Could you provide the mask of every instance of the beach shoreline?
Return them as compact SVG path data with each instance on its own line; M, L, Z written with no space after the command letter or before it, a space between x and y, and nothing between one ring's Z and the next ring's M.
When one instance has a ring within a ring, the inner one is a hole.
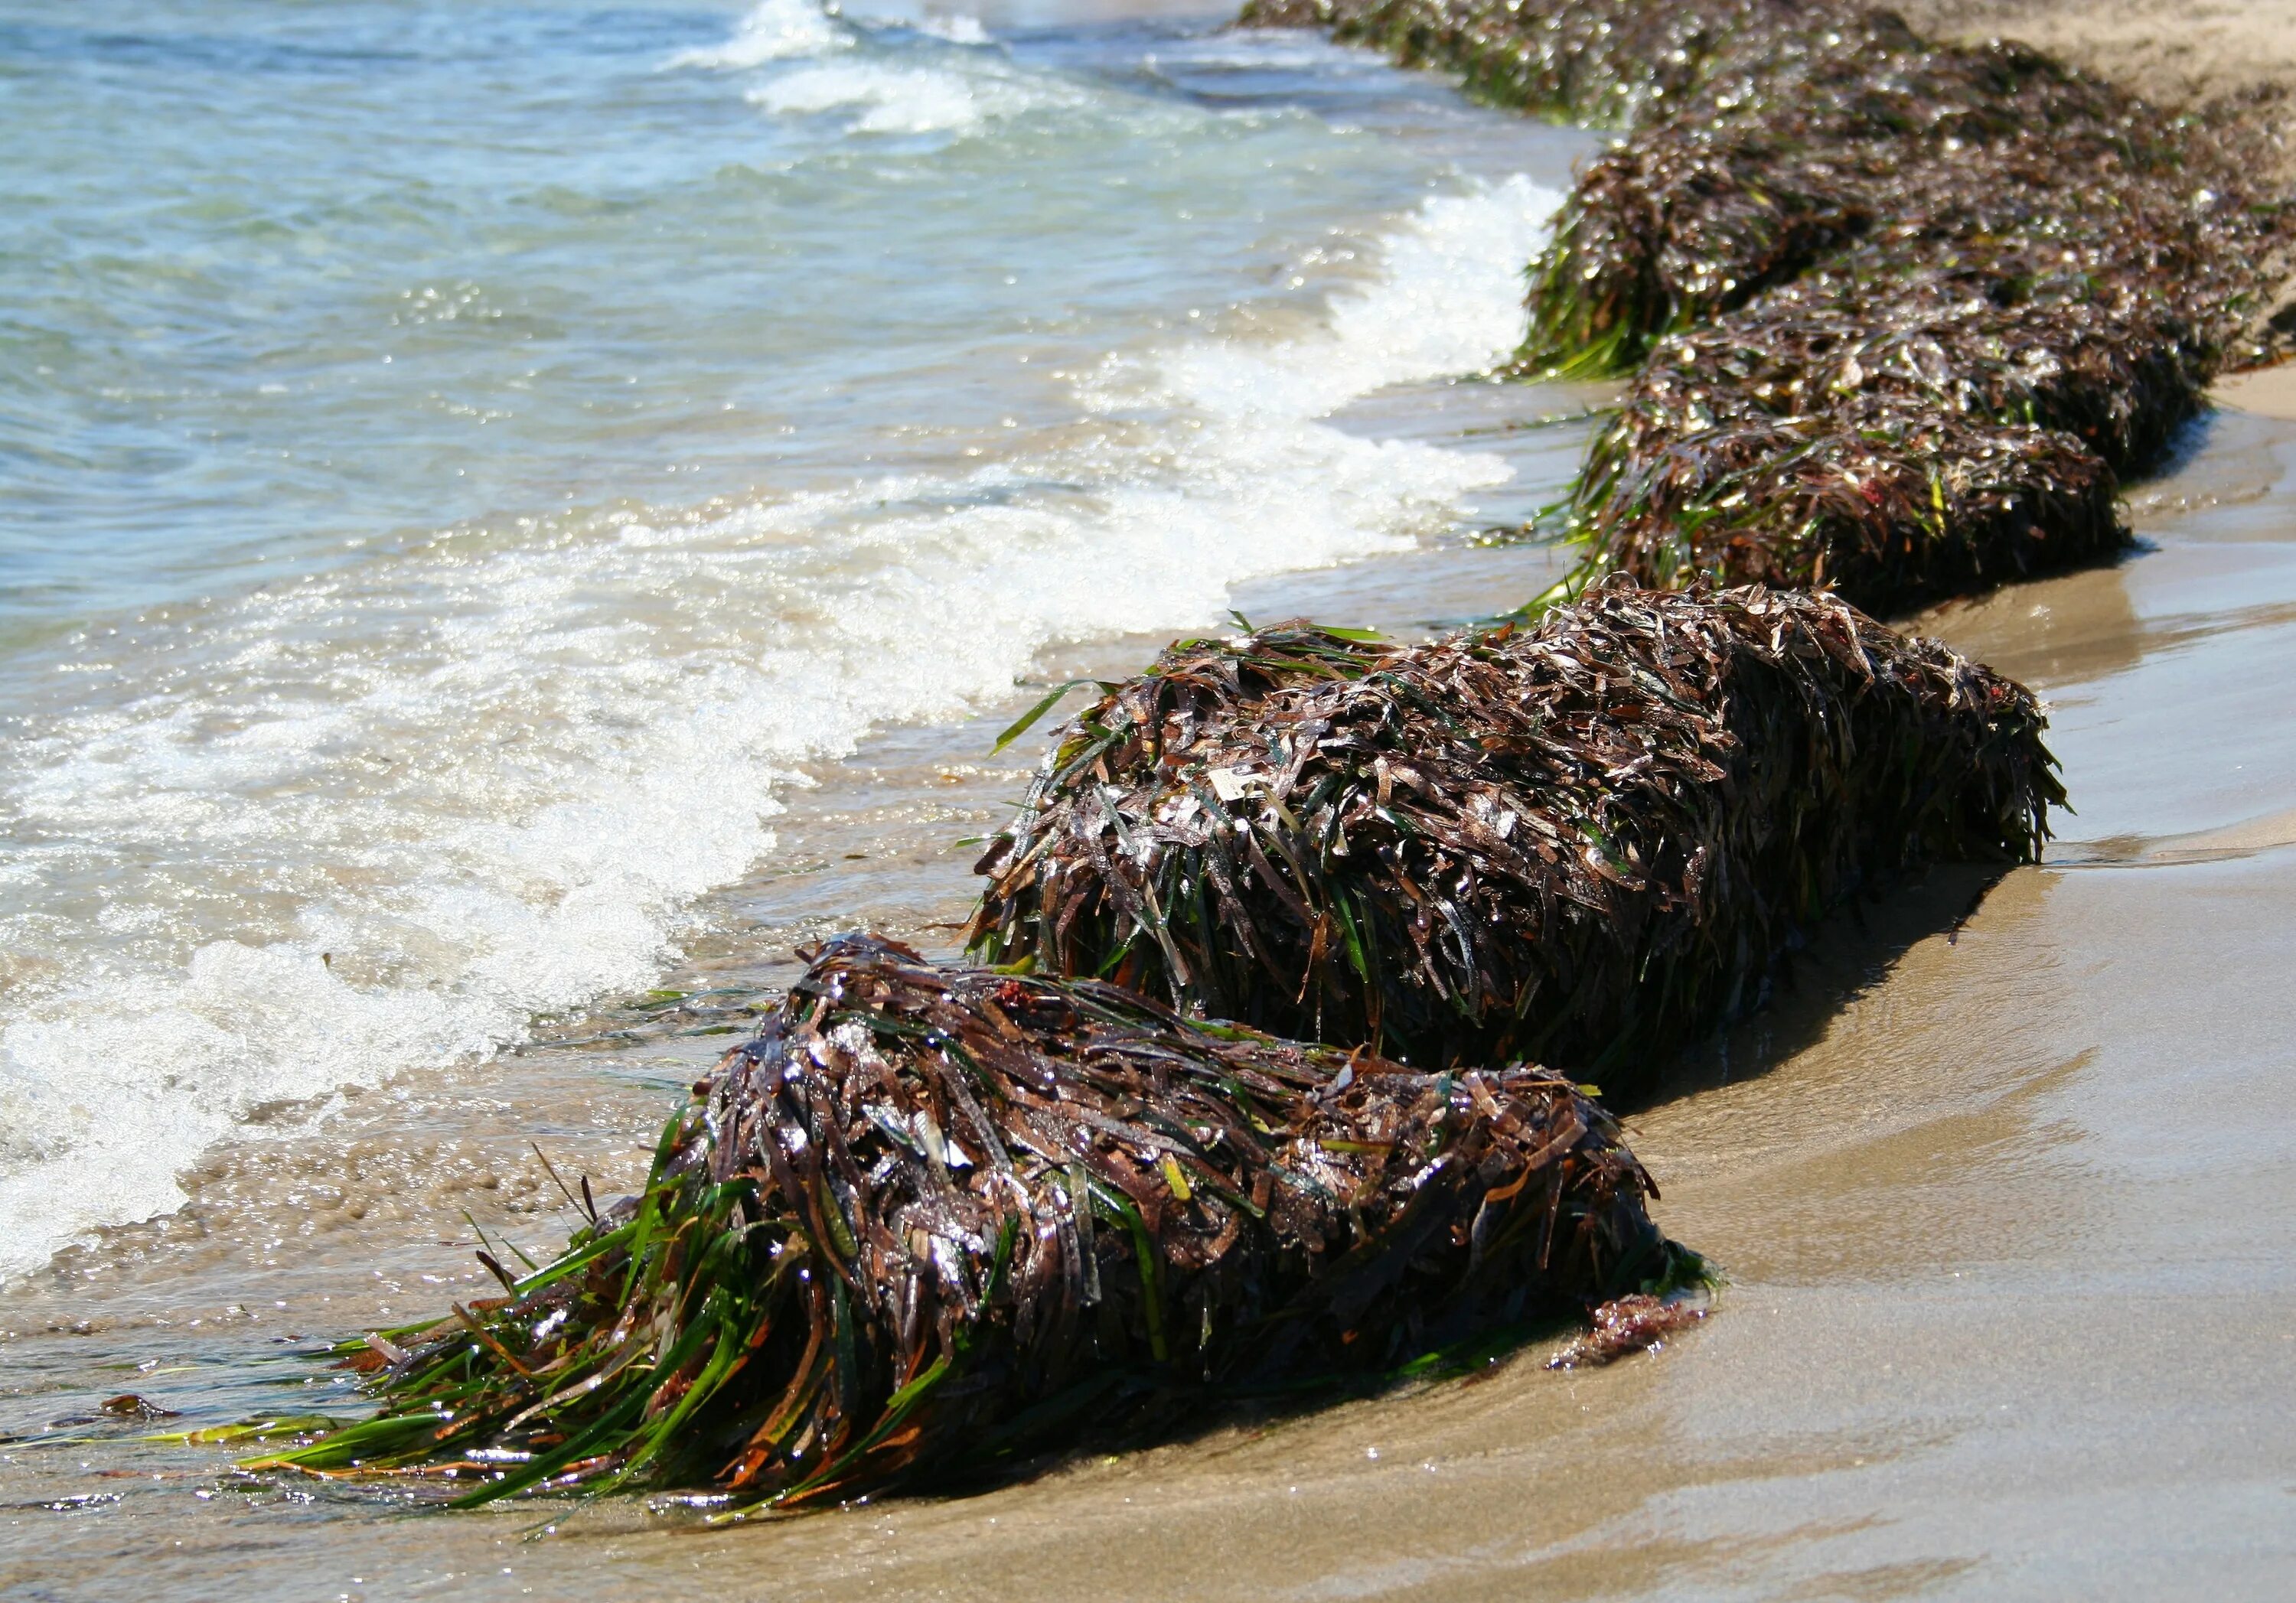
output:
M1792 966L1774 1003L1685 1061L1630 1137L1665 1189L1655 1216L1729 1274L1714 1319L1654 1354L1600 1371L1547 1374L1538 1347L1478 1378L1060 1471L978 1498L876 1504L758 1529L673 1535L693 1511L609 1505L529 1545L535 1508L409 1522L384 1500L235 1477L219 1451L141 1446L122 1429L91 1450L0 1445L0 1592L140 1599L163 1548L190 1597L467 1596L548 1595L578 1567L586 1591L828 1599L865 1591L985 1599L1070 1597L1087 1552L1096 1596L1486 1597L2263 1593L2296 1555L2284 1513L2296 1442L2296 1095L2287 1073L2296 950L2296 731L2279 702L2296 660L2296 391L2279 368L2228 382L2163 472L2126 489L2140 545L2125 560L1930 609L1915 623L2048 696L2076 807L2047 861L1997 881L1946 872L1844 914ZM295 1347L480 1290L457 1210L547 1247L570 1219L521 1148L530 1135L606 1190L632 1180L677 1091L745 1022L742 996L788 977L795 941L866 921L945 953L972 890L965 845L1017 791L1035 742L988 758L996 731L1035 690L960 722L882 728L791 800L776 858L729 890L657 1002L626 997L503 1061L453 1075L411 1111L353 1102L287 1154L257 1142L217 1153L181 1219L120 1231L0 1310L17 1426L127 1389L217 1410L275 1406L312 1374ZM2014 33L2150 92L2235 97L2296 80L2284 7L2220 7L2196 34L2226 59L2206 70L2165 40L2171 8L2127 8L2084 33L2079 6L1913 11L1917 26ZM1290 613L1422 634L1513 604L1559 569L1553 552L1450 541L1243 585L1231 599L1258 623ZM1488 442L1523 393L1438 382L1354 407L1373 437ZM228 1222L283 1216L291 1190L337 1184L376 1221L282 1253ZM1057 647L1036 665L1042 681L1136 670L1158 641L1139 635ZM1541 433L1520 472L1567 476L1587 429Z

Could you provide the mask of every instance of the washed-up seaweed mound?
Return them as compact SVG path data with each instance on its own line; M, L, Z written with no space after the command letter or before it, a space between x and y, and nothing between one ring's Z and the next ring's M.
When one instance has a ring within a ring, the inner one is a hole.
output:
M2251 240L2251 221L2228 193L2196 202L2193 184L2237 176L2216 136L2177 126L2133 99L2013 43L1941 48L1915 37L1894 13L1845 6L1771 10L1758 26L1737 33L1702 84L1587 166L1534 270L1527 365L1619 371L1639 360L1657 339L1734 308L1833 257L1873 245L1881 278L1917 287L1927 274L2068 279L2066 247L2083 249L2082 270L2161 274L2155 258L2210 242L2227 249Z
M1720 0L1692 6L1653 0L1582 0L1570 4L1444 4L1439 0L1247 0L1238 20L1242 27L1325 27L1339 39L1386 51L1406 65L1436 67L1461 72L1471 93L1482 99L1538 114L1622 127L1637 123L1682 100L1755 39L1777 44L1809 10L1793 0Z
M2173 337L2132 345L2093 304L2031 304L2006 314L1985 300L1906 296L1890 322L1876 326L1857 283L1829 271L1780 290L1751 308L1665 341L1628 390L1618 416L1595 440L1569 509L1591 552L1565 592L1605 571L1622 571L1648 585L1679 585L1695 577L1794 588L1828 585L1883 613L2109 555L2126 543L2114 465L2152 461L2200 401L2193 370ZM1821 404L1800 410L1797 398L1816 392Z
M2031 695L1934 642L1893 634L1834 597L1744 589L1717 593L1647 592L1614 579L1530 626L1386 649L1324 638L1300 625L1231 642L1186 642L1085 713L1055 745L1014 821L979 864L988 881L970 937L986 957L1116 979L1200 1011L1302 1037L1357 1043L1427 1067L1527 1058L1597 1076L1611 1092L1640 1092L1666 1052L1750 1001L1778 952L1849 891L1927 860L2030 860L2046 838L2046 808L2062 800ZM1285 682L1247 693L1246 674Z
M1113 986L936 967L898 944L857 935L829 944L753 1040L732 1051L663 1134L645 1189L577 1234L561 1259L430 1327L390 1332L357 1351L382 1412L262 1463L333 1474L435 1476L474 1483L463 1502L565 1486L711 1487L734 1507L839 1499L1012 1468L1032 1452L1185 1424L1208 1401L1396 1376L1472 1342L1696 1269L1648 1220L1644 1199L1657 1193L1603 1111L1565 1079L1537 1068L1434 1075L1382 1060L1192 1022Z
M2188 139L2181 160L2134 158L2144 118L2125 103L2115 117L2029 128L1864 185L1868 225L1853 245L1817 258L1734 309L1683 303L1650 348L1613 422L1595 441L1570 508L1595 571L1617 570L1660 585L1699 572L1729 583L1830 584L1874 609L1892 609L2109 555L2128 538L2114 502L2119 479L2157 463L2221 366L2258 354L2251 326L2271 282L2257 270L2279 249L2280 217L2243 203ZM1569 299L1557 287L1576 273L1627 270L1560 263L1551 252L1534 289L1534 305ZM1675 121L1631 151L1648 162L1708 137ZM1724 257L1723 282L1763 265ZM1605 174L1594 170L1577 198L1583 208Z
M1579 478L1566 520L1590 552L1565 592L1607 570L1667 585L1702 574L1723 583L1831 584L1866 608L1890 609L2110 555L2128 539L2114 503L2118 479L2154 465L2218 371L2260 360L2282 338L2263 318L2290 264L2291 215L2250 177L2269 167L2236 131L2172 118L2017 45L1935 45L1887 12L1842 4L1483 4L1339 1L1247 11L1247 20L1320 22L1413 60L1457 67L1485 96L1545 113L1627 120L1632 132L1585 169L1532 273L1523 371L1566 374L1640 370Z

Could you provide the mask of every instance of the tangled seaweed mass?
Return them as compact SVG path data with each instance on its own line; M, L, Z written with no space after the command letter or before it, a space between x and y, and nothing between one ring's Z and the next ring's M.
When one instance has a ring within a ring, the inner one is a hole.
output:
M1000 1472L1085 1436L1119 1440L1185 1425L1208 1395L1308 1394L1348 1378L1392 1379L1505 1330L1696 1273L1696 1259L1664 1239L1644 1210L1654 1189L1605 1113L1564 1078L1536 1068L1438 1075L1183 1018L1112 986L933 967L911 950L873 936L831 942L753 1040L732 1051L665 1132L644 1192L593 1220L559 1260L430 1328L390 1332L354 1352L383 1411L260 1463L340 1475L434 1476L472 1483L465 1504L536 1488L713 1485L732 1506L791 1505Z
M1254 0L1247 21L1319 25L1462 73L1486 99L1631 129L1586 171L1533 274L1523 372L1633 374L1567 505L1587 559L1531 622L1406 648L1299 624L1177 646L1063 731L1016 821L990 845L970 944L999 968L946 969L876 936L838 940L666 1128L644 1190L589 1221L559 1259L444 1320L344 1348L381 1411L258 1461L332 1475L437 1477L472 1504L534 1489L708 1486L724 1508L783 1507L1009 1473L1049 1452L1185 1429L1210 1400L1300 1399L1423 1371L1601 1304L1595 1330L1557 1362L1603 1362L1695 1317L1659 1294L1702 1272L1648 1218L1654 1189L1588 1091L1531 1059L1638 1093L1669 1051L1738 1009L1786 945L1851 891L1929 860L2030 861L2062 796L2031 695L1948 650L1865 616L2115 551L2118 479L2157 460L2216 371L2264 356L2291 225L2234 132L2171 119L2015 45L1933 46L1886 12L1785 0Z
M1628 136L1587 167L1531 275L1526 373L1633 372L1618 416L1596 440L1566 509L1569 528L1590 550L1563 594L1609 570L1666 587L1704 577L1800 588L1828 585L1880 613L2107 556L2128 540L2115 502L2119 479L2154 464L2216 372L2259 360L2284 342L2270 298L2289 272L2296 217L2255 178L2276 165L2236 130L2173 118L2018 45L1935 45L1887 11L1783 0L1253 0L1246 22L1323 26L1410 61L1462 70L1471 93L1541 114L1626 124Z
M1734 1011L1785 945L1849 891L1927 860L2030 860L2046 838L2046 808L2063 799L2030 693L1935 643L1888 631L1835 597L1744 588L1718 593L1647 592L1614 577L1533 626L1398 648L1290 624L1236 640L1185 642L1083 714L1058 739L1015 819L980 863L988 882L969 936L985 957L1112 978L1201 1011L1290 1035L1372 1048L1431 1067L1527 1058L1596 1077L1613 1094L1640 1092L1667 1051Z

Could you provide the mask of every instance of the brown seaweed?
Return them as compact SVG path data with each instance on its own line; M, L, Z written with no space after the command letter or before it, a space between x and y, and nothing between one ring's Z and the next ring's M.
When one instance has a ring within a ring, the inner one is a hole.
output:
M1528 1058L1597 1077L1613 1093L1642 1091L1667 1053L1753 1000L1776 955L1843 896L1927 861L2030 861L2046 838L2046 807L2062 801L2030 693L1933 642L1892 633L1833 596L1766 591L1661 593L1611 580L1536 624L1413 646L1379 645L1290 625L1230 641L1185 641L1080 716L1054 745L1015 821L991 843L979 867L988 880L969 936L986 958L1116 979L1201 1012L1300 1037L1370 1048L1429 1067Z
M1885 611L2112 555L2128 538L2114 502L2119 480L2156 464L2217 372L2264 359L2283 343L2264 315L2290 265L2291 215L2251 175L2269 167L2238 129L2170 116L2013 43L1943 46L1921 38L1892 12L1852 5L1570 0L1559 4L1335 3L1249 7L1249 21L1321 23L1411 60L1458 68L1485 97L1541 113L1627 122L1628 136L1587 165L1531 274L1524 373L1635 372L1617 420L1595 440L1562 522L1589 549L1562 595L1611 570L1666 586L1702 575L1719 582L1834 586L1862 607Z
M431 1477L466 1485L464 1505L530 1490L708 1486L724 1507L791 1506L1008 1472L1042 1452L1189 1426L1207 1405L1249 1396L1303 1399L1339 1384L1418 1374L1496 1337L1698 1271L1696 1259L1663 1239L1644 1209L1656 1191L1603 1110L1565 1078L1535 1067L1432 1075L1380 1059L1192 1021L1112 986L936 966L890 941L857 935L830 943L753 1039L731 1051L664 1133L645 1189L578 1231L560 1259L433 1324L381 1333L342 1350L382 1403L377 1416L255 1462L338 1476Z

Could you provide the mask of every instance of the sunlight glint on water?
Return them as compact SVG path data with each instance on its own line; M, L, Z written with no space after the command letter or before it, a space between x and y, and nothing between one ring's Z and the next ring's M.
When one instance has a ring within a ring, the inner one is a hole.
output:
M771 0L746 18L666 11L589 22L545 7L357 6L289 19L257 6L58 8L0 30L0 47L47 73L4 112L70 155L47 178L0 178L33 243L0 258L0 290L23 312L0 381L0 450L31 517L3 542L9 713L0 819L0 1274L22 1272L87 1228L176 1206L176 1173L217 1138L322 1112L337 1090L486 1053L521 1036L534 1016L649 983L690 925L695 899L770 854L776 794L885 722L954 717L1002 696L1047 644L1216 620L1235 581L1394 550L1447 526L1505 470L1489 457L1348 436L1315 420L1381 385L1479 369L1519 335L1519 274L1557 196L1465 159L1439 92L1303 39L1054 29L997 43L972 18L876 26ZM137 105L157 94L211 135L159 150ZM1406 140L1351 129L1342 111L1402 117L1423 92L1429 124Z

